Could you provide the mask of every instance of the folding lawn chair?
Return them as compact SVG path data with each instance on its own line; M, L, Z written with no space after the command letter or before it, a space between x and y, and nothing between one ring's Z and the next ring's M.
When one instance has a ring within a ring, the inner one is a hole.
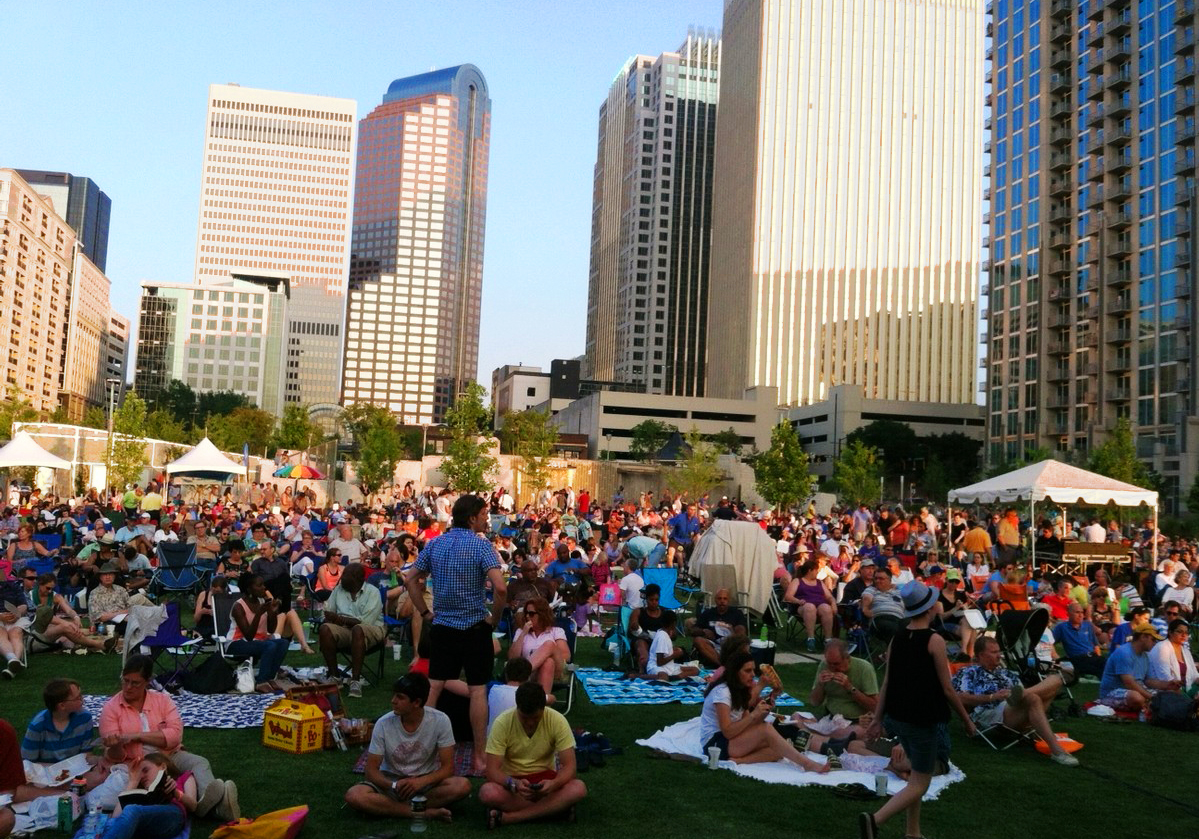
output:
M564 615L555 618L555 626L561 628L565 633L570 655L565 667L565 682L554 682L553 689L555 693L561 689L566 689L568 693L566 707L562 710L562 714L568 714L572 708L575 691L575 685L577 680L575 656L577 641L577 627L573 619Z
M659 567L655 568L643 568L640 573L646 585L655 584L660 585L661 591L659 602L662 608L674 610L682 609L683 603L677 599L675 592L675 586L678 576L678 569L673 567Z
M157 595L182 595L186 597L193 597L201 590L207 587L207 575L198 565L196 559L196 546L192 544L165 541L156 546L155 552L158 559L158 566L155 570L149 586L151 593Z
M1048 625L1050 614L1048 609L1037 608L1026 611L1007 610L997 617L996 639L999 643L1005 666L1018 674L1023 684L1029 686L1036 684L1055 673L1063 676L1063 692L1068 700L1066 715L1079 716L1080 708L1059 666L1052 662L1043 660L1037 656L1037 649Z
M182 675L190 670L191 663L202 648L204 640L187 636L182 633L178 601L170 601L159 606L164 610L165 617L156 630L142 639L139 646L149 649L149 654L159 675L159 682L165 687L177 683Z

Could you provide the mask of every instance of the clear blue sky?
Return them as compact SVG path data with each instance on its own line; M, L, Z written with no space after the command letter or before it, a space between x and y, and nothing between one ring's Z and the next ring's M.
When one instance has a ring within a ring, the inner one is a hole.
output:
M9 54L5 62L4 129L0 134L0 166L65 171L93 178L113 201L107 269L117 310L135 319L141 281L192 282L207 90L209 84L235 82L243 86L353 98L360 118L374 108L393 79L467 62L476 64L488 80L493 109L479 377L489 388L491 369L506 363L538 364L582 353L584 343L592 184L598 109L623 62L635 53L656 55L679 47L689 27L721 29L722 0L601 0L446 2L72 2L45 0L3 4Z

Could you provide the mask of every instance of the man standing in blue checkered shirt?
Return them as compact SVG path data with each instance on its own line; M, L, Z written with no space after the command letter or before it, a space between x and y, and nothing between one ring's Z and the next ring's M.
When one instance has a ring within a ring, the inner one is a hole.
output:
M446 681L459 678L464 670L470 698L470 715L474 744L474 771L481 775L486 768L487 686L492 676L494 657L492 632L505 606L507 592L497 552L484 536L490 526L488 506L484 500L474 495L463 495L453 504L451 528L426 546L406 576L405 583L415 610L427 623L431 617L430 693L426 705L434 708ZM431 576L436 598L436 614L429 609L424 594L424 581ZM489 609L484 593L487 581L492 585L493 599Z

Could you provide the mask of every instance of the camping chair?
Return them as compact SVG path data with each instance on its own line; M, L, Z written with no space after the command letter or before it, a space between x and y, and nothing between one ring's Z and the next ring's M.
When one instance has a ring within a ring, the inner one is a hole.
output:
M416 649L412 643L411 618L402 619L391 616L387 610L388 575L383 572L374 572L368 578L367 583L379 588L383 609L383 619L388 638L392 640L393 644L398 645L402 651L405 640Z
M993 749L1003 751L1021 743L1033 743L1040 738L1031 727L1023 731L1012 728L1001 720L989 726L977 728L977 735Z
M203 643L202 639L188 637L182 633L178 601L171 601L161 605L165 615L164 619L155 632L143 638L140 645L143 649L147 649L164 688L177 683L181 675L190 669L191 663L202 647Z
M1050 620L1049 610L1042 608L1036 608L1026 612L1009 610L999 615L997 622L996 639L999 643L1004 660L1004 666L1018 674L1023 684L1031 686L1054 674L1062 675L1062 691L1068 699L1066 714L1070 716L1079 716L1080 708L1058 664L1038 658L1036 652Z
M329 526L327 522L320 520L311 520L309 524L309 529L315 539L324 539L327 535L329 530Z
M155 570L149 586L151 593L157 595L174 594L192 598L201 590L207 587L206 574L197 567L195 545L181 542L164 542L156 546L155 552L158 559L158 566Z
M623 661L628 671L635 671L637 667L633 655L632 639L629 634L629 625L632 612L632 608L627 605L620 605L618 620L613 629L612 639L617 643L616 659L614 663L618 665Z
M779 593L778 586L773 586L770 599L767 608L767 613L776 630L784 633L785 638L789 641L793 640L800 627L799 621L793 613L785 607Z
M678 600L674 591L678 575L678 567L658 567L656 568L645 568L639 571L646 585L657 584L661 587L660 604L663 609L680 610L684 604Z
M216 644L218 653L227 660L242 661L245 657L232 655L228 650L230 631L233 625L232 614L232 609L239 596L228 593L212 592L211 597L211 603L213 623L213 637Z
M48 552L53 553L57 551L62 547L63 541L63 537L57 533L45 533L32 536L33 541L41 543Z
M573 704L575 690L577 665L575 659L577 640L577 626L572 618L562 614L555 619L554 625L564 630L570 654L569 658L565 665L564 682L554 682L553 689L555 693L561 689L566 689L568 693L566 707L561 711L564 715L569 713Z
M18 579L11 579L0 583L0 610L19 610L26 602L22 582ZM20 661L23 666L28 666L28 650L30 639L27 629L22 635L22 640Z

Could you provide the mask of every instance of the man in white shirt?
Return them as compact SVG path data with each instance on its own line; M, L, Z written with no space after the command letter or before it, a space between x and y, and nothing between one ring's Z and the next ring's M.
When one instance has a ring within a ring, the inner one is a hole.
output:
M839 526L833 526L830 531L830 535L821 544L819 549L821 553L831 560L836 559L840 552L840 547L844 544L848 544L843 540L841 530Z
M366 552L366 547L362 542L352 536L352 527L348 524L342 524L337 528L338 537L330 541L328 547L339 549L348 562L359 562L363 553Z
M1082 540L1089 543L1102 543L1106 541L1107 537L1106 529L1101 525L1097 519L1092 519L1089 525L1082 529Z
M645 586L644 580L637 572L640 566L640 560L634 557L629 557L626 564L627 572L619 583L622 594L622 603L632 609L640 609L644 604L642 590Z

